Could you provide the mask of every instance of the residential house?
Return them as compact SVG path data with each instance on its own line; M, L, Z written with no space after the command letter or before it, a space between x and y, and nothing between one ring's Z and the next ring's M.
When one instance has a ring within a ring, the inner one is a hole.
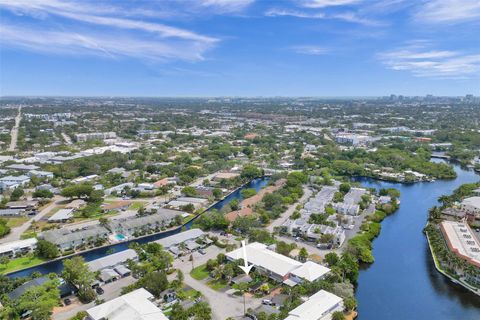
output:
M153 303L154 299L153 295L143 288L140 288L117 298L110 300L102 304L93 307L87 310L87 320L125 320L129 319L142 320L169 320L158 307Z
M284 320L331 320L332 314L337 311L343 311L344 307L343 303L343 299L331 293L324 290L321 290L316 293L310 297L302 304L296 308L290 311L288 317Z
M107 229L103 227L98 225L93 225L95 226L85 227L79 230L60 229L56 229L45 231L39 234L39 238L48 241L57 245L60 250L65 250L74 249L80 246L84 245L93 244L98 241L102 241L107 238L110 233Z

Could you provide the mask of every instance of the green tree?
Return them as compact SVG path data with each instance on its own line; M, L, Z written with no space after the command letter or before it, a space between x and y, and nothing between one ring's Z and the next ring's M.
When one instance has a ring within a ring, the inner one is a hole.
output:
M16 187L12 192L10 198L11 201L16 201L20 199L24 194L24 192L23 188L19 187Z
M346 183L341 183L339 187L339 191L345 194L349 192L351 188L350 184Z
M301 262L305 262L306 261L308 257L308 253L306 249L303 247L302 247L299 252L299 259Z
M247 180L251 180L255 178L259 177L262 175L262 171L254 165L252 164L248 164L244 166L241 173L241 177Z
M47 259L52 259L56 258L59 254L59 251L56 245L48 241L44 240L39 240L36 247L35 252L37 256Z
M58 290L59 283L57 279L48 281L41 285L32 287L22 294L16 303L16 308L18 311L31 310L31 318L34 320L47 320L51 318L52 311L53 307L57 305L60 298L59 289Z
M159 298L162 291L168 288L168 281L165 272L161 271L153 271L155 272L150 272L140 279L138 285L144 288L156 297Z
M223 194L222 190L218 188L214 188L212 191L213 197L216 199L220 199L223 195Z
M234 200L230 201L229 205L232 211L235 211L240 209L239 201L236 199L232 199Z
M191 197L193 197L197 195L197 192L195 188L191 186L187 186L182 189L182 193L186 196Z
M83 257L77 256L63 261L64 268L62 272L62 278L66 281L74 285L78 288L78 296L82 302L89 302L95 299L96 293L91 287L95 280L95 273L91 271L88 266L84 261Z
M53 198L54 194L50 191L45 189L40 189L42 190L36 190L33 194L32 196L35 198L45 198L43 199L49 198L47 199Z
M334 252L330 252L325 255L325 259L324 259L327 263L329 267L333 267L334 266L338 263L339 259L338 254Z
M332 320L345 320L345 316L342 311L337 311L332 314Z
M347 311L351 311L355 309L357 306L357 300L353 297L348 297L344 299L344 305Z

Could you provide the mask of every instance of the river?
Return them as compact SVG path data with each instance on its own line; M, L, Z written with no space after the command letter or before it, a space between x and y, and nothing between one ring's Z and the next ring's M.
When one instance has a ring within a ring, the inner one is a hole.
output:
M453 283L436 270L430 254L426 238L422 232L427 220L428 209L436 204L439 196L452 193L454 189L465 183L476 182L480 180L480 176L455 165L457 178L453 180L440 180L432 182L409 184L388 183L371 179L356 179L368 187L383 188L394 187L401 191L401 202L400 209L394 214L386 218L382 223L381 235L373 242L373 254L376 260L373 264L361 270L358 281L358 288L356 294L358 304L359 320L404 320L409 319L462 320L480 320L480 298L462 287Z
M123 251L129 248L130 243L135 242L142 244L157 240L177 233L181 232L183 227L191 228L193 221L193 219L183 226L172 230L144 237L140 239L127 241L109 246L95 249L79 254L80 256L84 257L85 261L89 261L97 259L112 253ZM262 188L268 184L269 178L267 177L261 177L253 180L236 190L220 201L211 206L207 211L215 209L220 210L231 201L234 199L242 200L241 189L254 188L257 192ZM51 273L55 273L59 274L63 268L63 259L60 259L26 269L14 272L7 275L10 277L17 277L28 276L33 272L39 272L43 274Z

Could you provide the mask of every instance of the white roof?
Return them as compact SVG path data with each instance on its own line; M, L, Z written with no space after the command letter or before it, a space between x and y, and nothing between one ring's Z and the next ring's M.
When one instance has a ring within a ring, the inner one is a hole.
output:
M136 252L132 249L129 249L122 251L91 261L87 263L91 271L96 271L115 266L121 263L123 263L129 259L135 259L138 257Z
M94 320L106 319L111 320L168 320L168 319L157 306L153 304L150 300L153 296L146 290L141 288L94 307L87 310L88 316Z
M268 249L266 245L260 243L254 242L246 245L247 259L249 263L263 268L281 276L285 276L293 270L297 268L303 264L293 259L277 253ZM230 258L234 260L241 259L244 257L243 253L242 248L240 248L225 254Z
M73 217L73 209L61 209L58 211L47 220L50 221L54 221L65 220L69 219Z
M190 240L198 238L204 235L203 231L199 229L191 229L186 231L163 238L156 241L155 242L160 244L166 249L184 242L188 240Z
M448 246L458 255L467 260L473 264L480 267L480 244L478 240L470 228L466 223L450 221L443 221L441 225L443 232L446 236Z
M37 244L37 239L35 238L29 238L27 239L9 242L0 245L0 254L7 252L14 251L23 248L32 247Z
M462 201L462 205L468 205L474 207L478 209L480 209L480 197L478 196L473 197L466 198Z
M292 274L299 277L309 281L314 281L322 277L329 272L330 272L330 269L311 261L307 261L300 267L291 271Z
M293 310L289 312L289 316L284 320L311 320L330 319L331 312L332 313L343 309L342 298L324 290L320 290L320 291L313 295L305 302Z

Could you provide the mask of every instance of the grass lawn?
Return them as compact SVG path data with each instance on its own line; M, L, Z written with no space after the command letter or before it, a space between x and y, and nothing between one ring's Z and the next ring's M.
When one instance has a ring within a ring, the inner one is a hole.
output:
M227 282L226 282L222 280L220 281L210 281L207 283L209 287L216 291L219 291L223 289L227 286Z
M138 211L139 210L145 206L147 202L141 201L136 201L132 203L128 208L128 210Z
M37 235L35 231L29 230L28 230L21 234L20 239L34 238Z
M11 228L17 227L22 225L30 219L29 217L21 217L17 218L8 218L7 221L7 226L9 226Z
M206 269L206 265L202 265L193 269L190 273L191 277L197 280L203 280L209 276L209 272Z
M31 259L27 257L21 257L10 260L7 265L1 264L0 265L0 273L3 274L30 267L34 266L46 261L45 259L34 257Z
M194 214L190 214L190 215L184 218L183 219L182 225L183 224L184 224L191 220L194 216L195 218L195 215Z

